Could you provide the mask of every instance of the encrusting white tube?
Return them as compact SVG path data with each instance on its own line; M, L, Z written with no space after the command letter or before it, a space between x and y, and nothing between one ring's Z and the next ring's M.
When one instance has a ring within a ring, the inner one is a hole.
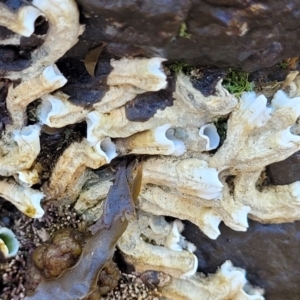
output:
M37 18L44 14L40 10L30 5L25 5L19 8L17 12L12 11L7 7L4 4L0 3L0 25L6 27L12 31L26 37L30 37L34 33L35 27L35 22Z
M16 237L14 233L9 229L5 227L1 227L3 228L0 228L0 250L4 256L5 258L9 258L15 256L17 253L19 249L19 242Z
M206 124L202 126L199 131L199 136L203 138L207 141L206 144L206 150L209 151L217 148L220 142L220 137L217 131L217 129L215 125L213 124Z
M126 138L118 139L115 141L118 149L122 154L133 154L168 155L179 156L183 154L186 150L186 148L183 141L177 139L172 135L171 126L170 124L166 124L159 127L141 132L139 132L131 136Z
M130 84L146 91L158 91L167 87L167 77L162 68L162 62L166 60L163 58L155 57L150 59L146 58L137 58L131 59L123 58L119 60L111 60L111 64L113 69L108 77L107 82L108 85L115 85Z
M0 196L9 201L14 205L22 212L29 217L34 218L39 218L43 216L44 212L41 206L40 201L44 198L44 194L37 190L27 187L22 186L11 180L12 181L4 180L0 180Z

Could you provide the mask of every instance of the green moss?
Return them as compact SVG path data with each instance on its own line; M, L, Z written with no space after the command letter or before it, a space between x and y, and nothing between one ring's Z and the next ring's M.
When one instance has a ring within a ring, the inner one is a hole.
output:
M189 39L191 38L191 34L187 32L187 26L185 22L184 22L182 23L181 23L179 31L179 36L185 38Z
M240 97L243 92L253 91L254 87L254 83L253 82L249 82L248 77L248 73L243 72L239 71L234 71L230 69L227 75L224 79L223 81L223 85L230 93L236 95L234 96Z
M217 129L217 131L220 137L220 146L222 145L226 138L227 134L227 118L218 118L214 123Z
M181 61L176 61L170 65L169 66L169 70L177 75L178 73L182 72L186 74L187 73L194 69L195 67Z
M280 68L285 70L288 69L289 65L287 62L282 62L279 64Z

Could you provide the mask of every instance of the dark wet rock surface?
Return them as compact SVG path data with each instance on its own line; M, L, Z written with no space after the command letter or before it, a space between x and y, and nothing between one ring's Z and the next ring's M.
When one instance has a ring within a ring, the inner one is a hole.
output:
M116 1L77 0L82 10L82 22L86 24L86 30L79 42L68 54L74 56L83 56L87 49L91 48L101 41L105 41L118 46L118 55L125 56L129 49L124 46L124 55L121 50L122 45L133 46L143 50L144 54L150 56L160 56L172 60L183 60L191 64L212 65L220 67L240 67L247 71L252 71L262 68L269 67L288 57L294 57L299 55L300 25L300 2L288 0L284 1L258 1L192 0L188 1L170 0L161 1L155 0L129 0L120 2Z
M15 34L15 33L5 27L1 26L0 27L0 40L8 38Z
M0 81L0 133L2 132L4 124L11 124L11 120L10 115L7 109L6 104L6 99L10 82L5 80L4 81Z
M4 4L10 8L10 9L14 11L18 9L18 8L22 6L23 2L22 0L1 0L0 2Z
M100 41L107 41L115 43L122 43L136 46L149 47L161 47L170 41L178 30L181 24L184 20L190 7L190 1L172 0L163 1L159 0L142 1L140 0L129 1L83 0L76 1L82 9L83 17L84 21L87 25L87 29L82 38L83 46L89 44L95 43L95 37ZM73 53L83 53L82 49L74 47Z
M168 107L173 106L174 99L172 95L175 89L175 78L176 77L172 76L168 78L168 87L159 91L155 92L148 92L138 95L132 100L126 103L125 107L125 111L127 119L131 121L138 122L143 122L147 121L156 114L157 111L166 109Z
M271 183L277 185L283 185L290 184L296 181L300 181L300 151L298 151L291 156L286 159L282 161L277 162L270 165L266 167L266 173L269 178Z
M209 69L201 71L201 76L197 77L191 77L191 82L194 88L198 90L206 97L210 96L211 95L215 95L216 91L215 86L216 88L216 84L221 80L219 79L224 79L226 72L216 69Z
M115 55L118 57L134 57L143 54L143 50L141 48L126 44L118 43L109 43L107 47L108 51L114 55Z
M231 230L223 224L220 226L221 234L217 240L212 240L203 234L196 226L189 222L185 222L186 224L183 234L188 240L193 242L197 248L195 253L199 261L199 266L198 271L206 273L215 273L218 267L227 260L231 260L236 267L241 267L247 271L247 277L251 284L259 286L265 289L265 298L268 300L281 300L285 299L294 300L298 300L300 292L300 258L299 254L300 242L300 222L289 223L274 225L265 225L250 220L247 232L239 232Z
M61 90L62 91L70 96L69 101L78 106L87 107L101 101L105 95L109 88L106 83L108 76L112 69L110 62L110 58L105 56L106 55L101 55L101 57L98 61L95 70L95 75L93 78L87 71L83 61L78 60L70 58L63 59L58 62L57 65L64 75L68 80L67 84L62 87Z
M132 100L126 103L125 107L125 111L127 119L131 121L138 122L143 122L147 121L156 114L157 110L164 110L165 108L173 105L173 99L171 94L162 90L157 92L147 92L137 96Z
M30 58L30 54L24 52L20 52L18 48L16 47L11 46L8 46L4 47L0 47L0 72L7 71L20 71L30 66L31 62Z
M41 179L45 180L49 178L52 170L54 167L58 159L71 143L78 142L82 140L82 131L86 132L85 123L79 123L79 124L67 126L63 128L50 128L46 126L43 126L42 131L40 135L41 147L41 151L37 157L36 162L40 165L42 170L41 175ZM49 129L52 129L52 132L49 132Z

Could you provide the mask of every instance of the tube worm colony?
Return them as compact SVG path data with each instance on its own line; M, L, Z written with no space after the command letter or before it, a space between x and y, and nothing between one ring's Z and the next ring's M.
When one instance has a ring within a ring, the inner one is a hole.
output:
M221 221L236 231L247 231L249 218L265 223L275 223L300 220L300 182L282 186L257 186L265 166L286 158L300 149L300 137L291 130L300 114L299 79L295 78L289 83L290 95L279 90L268 105L265 95L257 95L253 92L244 93L239 100L224 88L220 79L211 95L204 95L193 84L189 76L179 72L175 79L167 75L162 67L163 58L135 58L111 59L108 63L110 69L106 74L106 90L90 105L78 106L67 92L67 80L54 63L77 42L84 29L79 23L79 13L74 0L33 0L30 5L24 5L16 12L0 4L0 24L13 31L16 35L31 36L34 31L34 23L38 16L43 16L49 23L48 33L40 37L43 41L42 45L33 51L30 65L17 70L6 69L3 79L10 81L6 98L6 105L11 117L11 124L7 124L0 142L1 157L0 182L1 196L10 201L25 214L37 219L44 214L40 204L43 198L54 201L57 206L63 201L74 203L78 212L85 213L89 221L96 221L104 210L103 222L105 226L98 230L84 250L75 270L81 266L83 274L88 252L102 239L109 239L111 220L106 220L107 204L103 202L111 187L110 178L99 178L91 184L92 170L109 163L114 157L130 154L149 154L142 162L143 175L141 191L136 204L137 210L136 217L116 224L115 241L107 243L111 248L106 250L111 258L116 244L129 262L139 271L162 270L172 276L172 283L162 288L163 296L172 299L206 299L263 299L262 290L251 286L246 280L244 271L225 261L216 274L205 277L197 273L197 257L192 253L196 248L181 235L183 226L179 219L193 221L209 238L216 239L220 233L218 228ZM84 121L87 125L86 138L79 142L72 143L57 160L48 182L43 182L39 191L30 187L42 181L35 161L40 152L40 124L27 125L26 106L41 98L37 113L40 122L50 127L58 128ZM74 271L67 271L53 282L80 290L69 289L71 299L82 299L90 288L67 279L67 274L74 277ZM214 122L221 117L227 117L227 137L222 145ZM43 299L52 286L44 283L37 288L37 295L42 295ZM85 275L94 282L98 274L95 269L93 274ZM165 215L178 219L171 224L165 221ZM0 45L8 45L10 41L2 39ZM122 212L125 216L132 215L132 211ZM100 269L106 264L101 261L97 265Z

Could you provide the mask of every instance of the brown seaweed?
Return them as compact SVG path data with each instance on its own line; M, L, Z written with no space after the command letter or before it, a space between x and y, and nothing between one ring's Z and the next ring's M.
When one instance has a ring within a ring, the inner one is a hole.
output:
M85 57L84 64L86 68L86 69L90 75L90 76L94 77L95 70L97 63L99 57L103 49L106 45L108 43L102 42L100 45L88 51Z
M128 221L135 215L134 202L132 195L132 192L129 181L133 171L134 171L137 161L133 161L127 168L128 169L124 168L126 164L126 161L124 161L119 165L114 182L118 184L119 188L117 188L113 185L108 192L108 196L104 204L104 208L103 213L101 217L94 225L89 228L93 235L98 231L104 228L109 228L113 223L113 219L121 217L123 218L125 217ZM121 169L123 172L118 171ZM118 200L116 203L116 197ZM118 215L121 214L121 216Z
M130 189L127 178L127 173L126 162L124 161L119 166L117 172L115 181L113 185L110 189L105 203L103 215L100 218L98 224L101 225L95 233L87 242L84 248L81 256L77 264L73 267L64 271L61 276L52 280L45 280L39 285L33 295L26 297L27 300L50 300L54 299L59 300L68 300L83 299L92 293L97 289L97 283L99 274L104 267L111 262L117 241L126 229L128 224L128 218L134 216L134 205Z
M106 81L109 75L113 68L110 63L111 56L106 55L105 53L101 53L101 55L94 69L94 76L91 76L86 68L85 62L76 60L71 58L59 60L57 63L58 68L64 70L63 74L68 80L67 84L62 87L60 90L70 96L68 100L73 104L84 107L89 107L96 103L100 102L105 95L109 88Z

